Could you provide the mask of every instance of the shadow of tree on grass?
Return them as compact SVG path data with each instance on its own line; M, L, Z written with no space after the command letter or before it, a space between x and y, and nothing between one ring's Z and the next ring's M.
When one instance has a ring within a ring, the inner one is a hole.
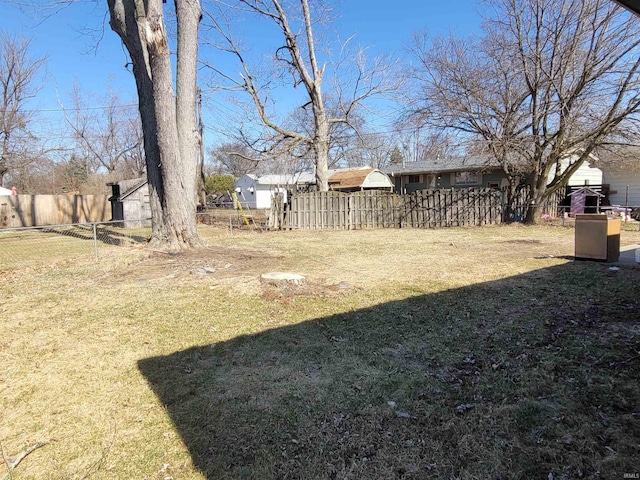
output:
M116 230L108 224L98 224L95 232L97 241L103 244L119 246L134 243L139 244L148 242L149 238L141 235L128 234ZM94 241L94 233L92 224L74 224L76 225L70 226L48 228L44 227L40 230L44 233L54 234L76 238L82 240L89 240Z
M636 288L640 281L640 270L630 268L611 273L605 265L580 261L500 280L427 295L408 291L408 298L240 337L219 344L198 346L172 354L139 360L139 368L166 409L189 450L194 464L209 479L293 478L302 479L483 478L619 478L638 469L640 434L640 364L637 353L640 348L640 305Z

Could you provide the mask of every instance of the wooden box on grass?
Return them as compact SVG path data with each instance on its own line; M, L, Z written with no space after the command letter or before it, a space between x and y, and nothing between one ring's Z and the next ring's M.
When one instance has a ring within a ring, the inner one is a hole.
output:
M619 218L611 218L604 214L580 214L575 216L575 259L583 259L602 260L608 262L614 262L618 261L620 252L620 239L621 223Z

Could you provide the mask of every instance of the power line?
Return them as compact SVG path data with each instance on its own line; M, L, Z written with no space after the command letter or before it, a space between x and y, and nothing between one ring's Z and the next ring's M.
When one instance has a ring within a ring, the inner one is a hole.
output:
M206 109L207 113L216 120L224 122L240 116L244 115L242 108L232 103L230 104L210 97L207 101L214 107ZM364 137L378 135L389 135L405 133L416 133L416 127L410 126L398 126L395 121L380 123L374 131L362 132L359 134ZM128 108L137 107L139 104L123 104L118 105L64 108L30 109L23 111L30 113L61 113L67 111L88 111L105 110L113 108ZM392 119L401 111L398 109L391 109L383 114L375 114L372 119ZM223 129L205 125L209 131L214 131L218 133L223 133Z
M87 107L59 108L55 109L30 109L20 110L26 113L40 113L45 112L49 113L56 112L75 111L98 110L105 110L113 108L124 108L137 107L139 104L124 104L122 105L101 106ZM0 109L0 112L7 110L5 109Z

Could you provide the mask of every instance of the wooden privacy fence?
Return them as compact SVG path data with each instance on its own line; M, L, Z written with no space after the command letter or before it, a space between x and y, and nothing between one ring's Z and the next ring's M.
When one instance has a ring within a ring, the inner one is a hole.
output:
M271 228L292 229L349 229L372 228L419 228L498 224L502 222L503 202L503 193L497 189L477 189L425 190L404 195L378 191L364 191L347 194L339 192L313 192L291 195L289 204L283 204L281 197L276 197L273 202L269 224Z
M100 222L110 220L111 216L111 209L108 195L17 195L13 196L0 196L0 228L9 228L94 222Z
M518 189L515 196L513 208L513 218L510 220L519 221L524 220L529 204L529 200L530 196L527 188L523 187ZM551 195L547 201L539 206L541 214L547 214L555 217L559 212L559 207L565 198L565 190L564 188ZM505 192L505 203L506 201L506 190ZM503 219L505 214L507 213L503 213Z

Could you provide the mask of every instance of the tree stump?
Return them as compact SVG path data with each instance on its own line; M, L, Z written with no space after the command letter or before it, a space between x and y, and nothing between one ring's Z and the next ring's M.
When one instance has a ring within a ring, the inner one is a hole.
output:
M272 272L263 274L260 278L261 282L274 286L278 287L291 286L302 286L305 282L305 277L301 275L293 273L285 272Z

